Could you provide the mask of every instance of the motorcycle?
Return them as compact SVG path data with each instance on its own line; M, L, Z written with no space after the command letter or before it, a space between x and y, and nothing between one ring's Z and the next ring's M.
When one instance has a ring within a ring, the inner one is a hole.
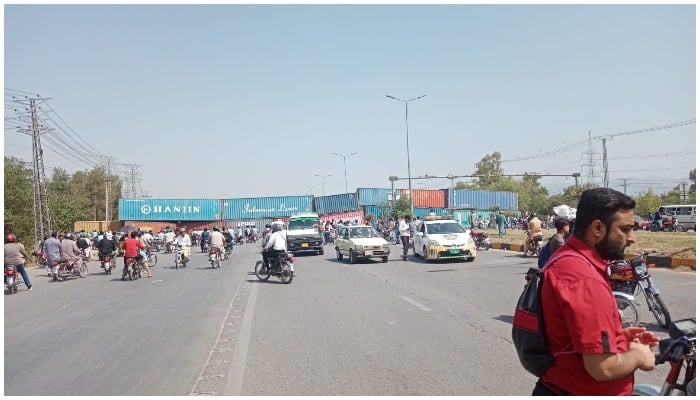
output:
M476 248L482 247L486 250L489 250L491 246L491 242L487 232L480 232L475 230L471 230L472 239L474 240Z
M180 266L185 267L186 267L187 259L184 257L183 252L184 254L183 249L181 245L177 245L175 249L175 267L177 270Z
M156 239L152 242L151 247L151 251L156 252L160 252L163 245L163 242L157 239Z
M156 263L157 265L158 258L156 254L149 249L149 250L146 251L146 260L148 263L150 267L155 267Z
M209 250L209 260L211 264L213 269L219 268L221 267L222 257L221 252L219 248L213 248Z
M105 274L107 275L111 275L111 271L116 268L116 263L114 259L111 255L105 255L101 257L101 267L105 270Z
M265 265L264 261L262 260L257 261L255 267L255 273L257 278L261 281L267 281L272 274L278 277L282 283L287 284L292 282L294 275L292 269L294 265L295 258L291 252L284 254L280 254L279 256L268 259L269 265Z
M136 257L125 257L125 264L121 280L126 280L126 276L131 280L135 280L141 277L141 264L136 262Z
M665 396L676 395L695 396L696 370L696 318L691 318L672 322L669 327L669 333L670 337L662 339L659 343L659 352L656 356L655 364L660 365L668 362L671 367L665 380L661 387L648 384L634 384L632 396ZM680 373L685 368L685 374Z
M252 234L248 236L246 240L246 243L256 243L258 239L257 235L254 235Z
M202 245L202 253L208 253L209 251L209 240L204 240L203 244Z
M37 250L32 253L35 257L37 267L41 268L46 267L47 263L47 259L44 253L38 250Z
M5 265L4 272L5 270L5 287L9 294L17 293L18 289L20 283L22 283L20 276L17 271L15 266L11 266Z
M81 259L78 261L70 262L66 259L61 259L53 263L52 267L58 267L57 273L53 274L53 281L58 281L59 277L63 282L70 276L78 276L81 278L85 278L87 275L87 263Z
M658 231L669 232L686 232L687 228L682 224L678 222L675 216L673 216L664 218L661 222L658 220L652 221L650 225L650 231L654 232Z
M539 257L540 252L543 246L543 237L541 234L534 237L532 241L531 240L525 250L525 257L529 254L535 255L535 256ZM526 236L529 236L529 230L525 230Z
M663 328L668 329L671 322L670 313L660 297L660 292L654 283L648 270L648 266L644 261L644 257L649 252L644 252L640 255L628 260L620 260L613 262L610 266L610 278L612 291L617 303L624 327L637 326L639 322L639 314L635 300L635 295L642 292L650 310L657 321Z
M244 240L242 234L241 236L237 236L235 240L235 244L238 245L242 245L244 244Z

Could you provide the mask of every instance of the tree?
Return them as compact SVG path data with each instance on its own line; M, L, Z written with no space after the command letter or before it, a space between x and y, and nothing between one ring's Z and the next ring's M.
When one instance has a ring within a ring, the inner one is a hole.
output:
M501 166L501 153L496 151L493 154L484 156L480 161L476 163L475 170L475 175L478 175L479 188L486 188L500 181L503 177L503 170Z
M47 190L50 214L51 216L52 229L59 231L72 231L74 222L78 220L76 217L76 199L79 198L78 193L72 193L71 189L72 177L63 168L55 167L53 173L52 178L47 184Z
M4 161L4 209L5 233L14 233L18 238L24 242L30 252L33 245L29 245L34 239L33 181L33 170L28 165L16 158L5 156Z
M696 169L693 169L689 174L689 179L691 183L689 190L690 195L691 194L695 194L696 192Z
M638 196L634 198L636 203L635 212L637 214L644 218L651 214L655 213L658 209L662 202L661 197L655 194L649 189L645 194Z
M411 214L411 207L410 202L407 196L402 196L398 200L394 202L392 210L392 215L400 217Z

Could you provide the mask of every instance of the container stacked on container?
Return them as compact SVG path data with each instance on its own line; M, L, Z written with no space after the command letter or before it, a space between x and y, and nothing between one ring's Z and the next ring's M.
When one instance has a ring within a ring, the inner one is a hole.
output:
M455 210L489 210L496 206L501 210L509 210L513 211L518 210L518 196L517 192L479 190L459 189L450 189L448 192L447 208Z
M233 220L271 218L275 218L288 217L296 213L313 212L312 196L284 196L280 197L237 198L222 200L223 215L225 220Z
M447 208L447 189L412 189L413 205L414 207L435 208ZM401 196L408 196L410 190L406 189L400 190Z

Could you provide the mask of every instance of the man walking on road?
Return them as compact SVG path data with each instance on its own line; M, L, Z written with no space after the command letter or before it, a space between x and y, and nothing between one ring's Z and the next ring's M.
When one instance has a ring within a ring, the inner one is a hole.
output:
M406 262L408 252L410 237L410 217L411 216L407 215L400 221L398 226L400 238L403 245L403 251L402 260Z

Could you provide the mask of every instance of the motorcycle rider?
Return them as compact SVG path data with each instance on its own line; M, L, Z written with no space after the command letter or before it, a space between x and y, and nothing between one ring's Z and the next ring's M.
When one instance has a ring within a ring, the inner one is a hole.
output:
M232 229L228 229L224 228L222 231L222 233L225 239L226 244L225 248L230 251L233 248L234 240L232 232Z
M226 240L223 233L222 234L218 225L214 225L213 230L209 238L210 242L210 253L213 249L217 249L220 252L219 257L223 258L225 255L225 250Z
M529 221L528 226L528 236L527 236L524 249L525 249L524 255L526 256L528 252L528 249L531 243L535 243L538 241L542 241L543 237L542 226L542 222L537 216L535 212L533 212Z
M142 267L147 273L147 277L152 277L148 262L148 252L150 252L150 242L147 238L143 233L139 231L137 235L139 241L143 246L143 250L139 251L143 258L142 263Z
M88 240L87 237L87 233L83 232L79 234L79 238L77 244L78 247L81 251L85 258L89 260L90 254L90 249L91 245Z
M166 249L168 248L168 244L172 245L174 242L176 235L172 230L173 229L168 229L165 234L164 237L165 239Z
M50 278L55 273L57 273L58 269L57 267L52 267L55 262L56 264L61 257L60 255L61 243L58 239L58 231L51 231L51 237L44 241L44 246L43 244L42 251L46 258L47 262L46 266L48 275Z
M269 264L270 258L275 259L282 255L287 255L287 243L286 236L282 230L282 226L279 224L272 224L272 231L264 247L263 256L263 261L269 268L273 267ZM294 276L294 270L292 265L292 273Z
M242 244L243 242L243 231L241 226L239 225L236 232L236 242Z
M205 243L210 241L211 233L209 232L209 228L205 227L201 235L201 236L200 244L201 252L204 252L204 249ZM218 224L214 226L218 229Z
M20 273L27 287L27 291L32 290L32 285L24 265L24 260L28 258L28 255L23 244L19 242L14 234L9 234L5 236L4 255L4 263L5 267L14 266L16 271Z
M139 241L138 237L138 233L136 231L132 231L129 238L125 239L123 243L124 249L124 267L122 275L121 280L126 280L127 272L127 258L135 258L137 263L143 264L144 257L140 253L139 255L139 250L144 248L143 244Z
M174 244L182 247L182 253L184 260L184 262L188 262L190 258L190 254L191 240L184 227L180 227L178 230L178 234L175 239Z
M104 256L109 256L113 258L116 257L118 246L117 242L114 239L112 233L108 231L105 236L98 244L98 254L102 263Z
M61 259L66 259L71 266L81 261L81 252L76 243L74 235L72 233L68 233L65 237L60 246L60 255ZM53 280L56 281L58 280L58 267L55 267L53 273Z

